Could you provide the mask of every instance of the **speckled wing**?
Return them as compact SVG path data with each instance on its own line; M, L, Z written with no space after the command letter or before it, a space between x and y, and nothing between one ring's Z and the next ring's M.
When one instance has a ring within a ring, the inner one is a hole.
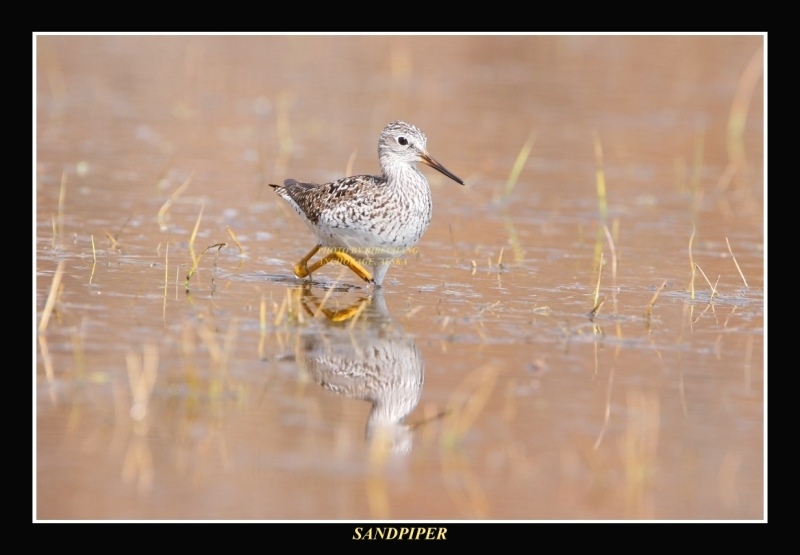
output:
M315 226L319 223L322 213L326 211L334 211L352 204L361 204L358 198L364 196L364 189L376 185L380 178L365 175L345 178L324 184L300 182L293 179L287 179L282 186L270 184L278 194L292 205L299 214Z
M316 225L319 219L321 207L318 199L325 194L324 190L327 186L314 183L309 183L299 182L293 179L286 179L283 185L279 185L269 184L275 189L276 193L288 202L295 210L298 214L310 223Z

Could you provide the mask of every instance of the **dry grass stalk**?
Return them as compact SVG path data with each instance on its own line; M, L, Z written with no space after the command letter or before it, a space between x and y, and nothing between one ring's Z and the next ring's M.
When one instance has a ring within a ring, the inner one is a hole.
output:
M95 243L93 235L90 236L92 248L93 260L92 268L90 273L90 277L89 284L91 285L92 283L96 267L97 260L96 256L96 252Z
M747 282L739 265L732 251L730 243L726 236L726 243L728 247L729 253L730 253L734 263L745 286L747 288L749 287Z
M453 248L453 255L455 259L455 263L457 264L459 263L458 250L456 246L456 245L453 233L452 223L449 223L448 226L449 230L449 234L452 248Z
M165 276L164 295L165 300L168 292L168 256L169 244L169 240L168 240L165 247Z
M694 285L696 273L695 268L695 264L693 260L693 242L695 235L696 231L696 227L694 223L693 224L692 233L689 240L689 247L688 245L690 264L691 271L690 292L690 299L694 301L695 295L695 290Z
M58 215L57 219L58 225L58 235L59 239L63 239L64 233L64 210L66 191L67 176L66 171L62 172L62 176L59 194L58 207Z
M704 278L709 286L711 290L711 295L710 299L712 299L716 296L718 296L718 294L716 290L716 284L712 285L710 281L702 269L699 265L696 265L697 270L699 270L701 274ZM718 277L717 282L718 284L719 278L719 277Z
M598 202L598 209L601 222L607 222L607 193L604 169L604 165L602 144L598 133L594 132L594 151L596 162L596 179Z
M230 226L227 226L227 230L229 235L232 239L239 251L242 256L245 254L242 246Z
M65 263L62 259L59 263L54 274L50 289L42 314L39 327L39 333L42 333L46 330L53 307L54 307L64 270Z
M189 240L189 249L192 259L195 264L197 262L194 250L194 245L204 210L204 204L202 204L196 222Z
M527 140L520 151L515 161L504 189L503 197L507 199L511 194L528 159L536 136L536 131L532 130Z
M178 189L176 189L159 210L157 214L157 221L162 231L167 231L166 219L166 215L169 210L175 201L188 187L192 178L191 174Z
M104 233L111 243L110 248L111 250L115 250L118 246L118 240L109 232L104 230Z
M615 246L612 235L607 225L604 225L603 228L611 252L612 260L612 283L616 284L617 268L617 258L616 253Z
M207 251L213 248L217 247L217 254L223 247L227 246L227 243L218 243L208 247L202 251L195 261L192 267L186 277L184 286L188 289L189 282L192 276L195 272L198 265L200 261Z
M353 175L353 170L354 162L356 158L358 151L356 147L352 152L348 160L344 175L349 176Z
M596 317L603 305L606 299L604 295L603 297L599 299L594 306L591 311L589 315L592 320Z
M746 67L740 78L736 91L728 120L727 133L727 143L729 159L740 169L745 165L745 157L743 136L750 104L757 84L763 73L763 46L755 52Z
M601 280L603 265L604 267L604 253L601 252L598 270L598 276L596 286L593 295L593 308L590 314L594 317L602 304L600 301L600 296L599 292Z
M649 320L651 316L653 308L658 297L663 290L666 286L668 280L664 280L651 299L646 309L645 313L645 317Z

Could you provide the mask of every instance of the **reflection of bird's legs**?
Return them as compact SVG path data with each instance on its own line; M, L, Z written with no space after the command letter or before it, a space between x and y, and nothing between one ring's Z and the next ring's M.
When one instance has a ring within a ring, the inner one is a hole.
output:
M326 318L335 323L343 322L352 319L361 313L371 302L371 298L360 298L351 306L343 309L335 310L324 308L317 298L309 291L304 290L302 299L305 310L311 317L315 317L322 313Z

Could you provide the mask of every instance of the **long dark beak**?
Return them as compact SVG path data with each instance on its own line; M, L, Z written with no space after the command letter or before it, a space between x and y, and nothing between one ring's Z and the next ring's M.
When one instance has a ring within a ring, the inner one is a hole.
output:
M463 186L464 182L458 177L452 173L437 161L426 153L422 153L421 158L422 158L422 162L438 171Z

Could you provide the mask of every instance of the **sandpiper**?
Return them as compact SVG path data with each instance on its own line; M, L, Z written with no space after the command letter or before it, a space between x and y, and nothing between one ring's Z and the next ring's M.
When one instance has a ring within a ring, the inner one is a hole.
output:
M306 278L325 264L335 261L346 265L365 281L381 288L385 274L392 263L409 252L429 226L432 214L432 196L427 180L415 165L421 161L460 184L464 182L429 155L426 149L426 136L419 128L402 121L388 123L380 135L378 147L381 176L361 175L343 178L326 184L303 183L292 179L285 180L283 186L270 184L282 198L288 202L306 223L317 237L317 245L292 268L297 277ZM324 257L309 266L308 261L322 248ZM371 273L365 266L371 267Z

